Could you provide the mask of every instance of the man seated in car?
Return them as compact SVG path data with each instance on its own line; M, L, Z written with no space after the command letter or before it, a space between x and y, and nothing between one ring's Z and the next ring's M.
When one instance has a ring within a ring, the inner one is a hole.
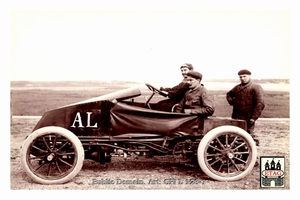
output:
M192 64L188 63L185 63L180 66L180 70L183 77L183 80L177 85L171 88L167 88L161 87L160 90L163 91L167 92L169 98L158 102L156 106L156 109L162 111L166 111L170 112L171 111L173 106L181 101L183 97L187 90L189 90L186 80L187 76L186 75L189 71L193 71L194 69Z
M213 114L215 109L213 96L209 95L208 91L201 82L202 78L202 74L196 71L191 71L187 73L187 79L186 79L188 86L189 84L189 89L185 94L179 105L175 107L174 112L191 114L196 115L198 115L209 116Z

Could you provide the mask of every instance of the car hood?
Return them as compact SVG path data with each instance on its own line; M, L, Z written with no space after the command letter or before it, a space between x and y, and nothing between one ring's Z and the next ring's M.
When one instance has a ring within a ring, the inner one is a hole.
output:
M88 103L101 101L108 100L110 101L115 100L119 101L131 98L136 97L141 95L141 91L139 87L131 87L126 89L125 89L114 92L96 97L91 98L83 101L78 102L64 106L62 107L68 107L73 105L84 104Z

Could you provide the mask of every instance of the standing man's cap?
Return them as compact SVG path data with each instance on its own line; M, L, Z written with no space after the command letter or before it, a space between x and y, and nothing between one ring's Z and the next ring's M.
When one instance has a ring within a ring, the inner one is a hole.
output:
M251 72L249 70L245 69L241 70L238 72L238 75L246 75L244 74L248 75L251 75Z
M188 68L189 70L193 70L194 69L192 64L188 63L185 63L181 65L180 68Z
M190 71L186 74L189 76L197 79L202 80L202 74L198 72L194 71Z

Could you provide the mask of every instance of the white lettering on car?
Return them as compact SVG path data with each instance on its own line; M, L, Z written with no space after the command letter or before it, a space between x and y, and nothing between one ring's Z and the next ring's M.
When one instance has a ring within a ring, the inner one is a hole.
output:
M72 125L71 126L71 127L76 128L84 128L82 121L81 115L80 112L77 112L74 120ZM86 127L93 128L97 128L97 122L93 125L91 125L91 114L92 116L93 112L86 112L87 116L87 123ZM78 123L78 126L75 125Z

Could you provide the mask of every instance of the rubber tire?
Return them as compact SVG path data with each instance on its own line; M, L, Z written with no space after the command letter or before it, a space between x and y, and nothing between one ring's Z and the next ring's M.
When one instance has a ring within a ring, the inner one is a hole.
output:
M201 169L206 175L215 180L222 181L234 181L239 180L243 178L249 174L252 170L255 164L257 157L257 148L255 143L250 134L244 130L238 127L234 126L226 125L228 126L221 126L213 129L206 134L200 142L198 148L197 155L199 164ZM252 153L252 155L250 163L247 169L243 172L242 173L232 177L226 177L220 176L214 173L208 168L204 159L206 159L205 152L207 144L216 137L220 135L225 132L230 132L235 133L239 135L247 140L250 146Z
M74 134L70 131L61 127L53 126L47 126L49 127L45 127L38 129L30 134L23 143L21 149L21 162L25 171L28 176L36 182L42 184L62 184L67 182L74 178L78 173L81 169L83 164L84 158L84 150L82 144L76 135ZM77 154L77 161L74 168L68 175L63 177L60 179L49 180L39 177L33 173L30 169L27 164L27 152L29 149L33 141L37 138L50 133L54 133L59 134L64 137L68 139L72 144L74 146L74 150Z

